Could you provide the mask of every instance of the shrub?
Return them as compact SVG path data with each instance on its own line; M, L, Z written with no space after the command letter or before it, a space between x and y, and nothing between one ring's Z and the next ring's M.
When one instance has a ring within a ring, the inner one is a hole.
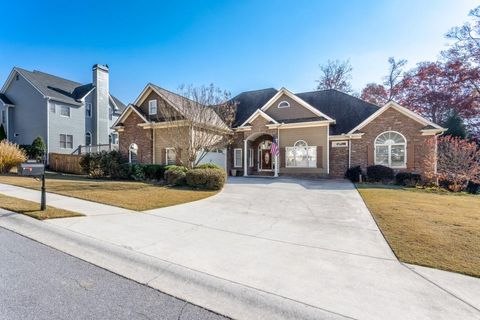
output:
M0 141L6 140L7 139L5 130L3 124L0 124Z
M90 153L83 156L80 162L80 164L84 172L90 176L96 178L106 177L115 178L127 178L128 174L127 173L127 167L124 165L126 161L121 155L118 151L111 151L109 152L103 151L99 153Z
M376 182L385 182L393 180L394 176L394 172L391 168L381 165L375 165L367 167L367 176L369 180L369 181Z
M19 146L6 140L2 140L0 143L0 173L7 173L14 167L21 163L26 161L27 159L25 152L19 148Z
M141 181L145 180L145 174L142 166L138 164L133 164L131 165L130 166L130 178L136 181Z
M212 190L220 190L225 185L226 175L223 169L199 168L190 170L186 174L186 184L192 187L205 189Z
M345 174L345 178L348 179L353 182L359 182L359 176L362 175L363 175L363 171L360 166L357 166L348 168Z
M466 188L467 193L472 194L478 194L480 190L480 183L476 183L471 181L469 181Z
M164 177L165 175L165 180L168 185L173 185L178 186L187 184L186 183L186 174L184 171L176 169L170 169L166 171L165 170Z
M165 169L165 171L171 170L174 171L180 171L185 173L189 170L184 166L170 165L168 165L164 167Z
M104 172L101 169L101 164L100 166L101 158L101 154L99 153L89 153L87 154L82 156L81 160L80 161L80 165L82 168L83 172L91 177L95 178L99 178L104 176Z
M46 147L43 139L39 136L37 136L33 141L31 147L30 155L28 156L32 159L36 159L38 161L42 161L45 154Z
M421 182L421 176L420 174L405 172L400 172L395 175L395 184L403 186L415 186L419 183Z
M147 165L142 165L145 177L148 180L160 180L164 179L165 167L164 165L153 164L149 164Z
M195 169L218 169L223 170L223 168L213 163L203 163L205 164L198 165L193 168Z

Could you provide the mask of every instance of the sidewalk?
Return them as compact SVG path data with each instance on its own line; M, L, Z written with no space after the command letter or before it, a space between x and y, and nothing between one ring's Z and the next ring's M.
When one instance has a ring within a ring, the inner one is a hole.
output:
M63 196L47 194L48 205L83 213L87 217L49 220L42 222L25 217L4 212L0 219L0 225L112 271L165 292L225 315L240 319L300 318L305 319L386 319L430 318L435 319L480 319L480 279L422 267L404 265L392 258L367 216L360 210L353 215L345 208L334 214L342 219L339 224L327 215L315 217L315 227L325 225L325 231L312 229L312 225L299 225L297 220L302 217L300 210L292 221L267 218L270 213L279 214L278 209L253 201L255 207L245 203L246 192L264 199L266 188L256 181L256 186L244 183L236 185L229 184L221 194L198 202L141 213ZM305 193L311 193L312 198L339 196L329 187L334 186L344 196L351 191L341 185L304 186L278 182L269 182L279 195L298 193L306 203ZM38 202L41 194L37 191L0 184L0 193ZM364 252L371 252L377 256L364 255L357 246L354 253L346 252L355 239L373 247ZM305 216L311 215L311 208L321 212L325 205L320 202L317 208L311 202L305 209ZM292 204L283 201L280 206L286 211ZM343 242L341 248L335 243L350 237L352 242ZM290 238L279 239L274 237L284 234ZM345 234L336 234L332 230L339 230ZM353 228L356 224L369 227ZM242 221L249 221L241 228ZM239 210L234 213L233 206Z

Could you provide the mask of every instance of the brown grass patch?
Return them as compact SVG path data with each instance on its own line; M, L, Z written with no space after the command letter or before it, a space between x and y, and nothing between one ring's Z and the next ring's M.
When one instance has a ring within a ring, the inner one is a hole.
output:
M358 184L357 188L398 258L404 262L457 272L480 277L480 196L462 194L440 193L416 189L380 187L363 184Z
M57 218L62 218L83 216L82 214L66 210L54 208L49 206L43 211L40 210L40 205L41 204L13 197L11 197L0 194L0 208L19 213L41 220Z
M68 175L49 173L46 177L46 187L48 192L106 204L125 208L138 211L142 211L185 203L206 198L217 193L214 191L204 191L194 190L187 188L173 188L140 182L125 181L95 180L80 176ZM13 175L0 175L0 183L9 184L39 190L40 188L40 183L32 178Z

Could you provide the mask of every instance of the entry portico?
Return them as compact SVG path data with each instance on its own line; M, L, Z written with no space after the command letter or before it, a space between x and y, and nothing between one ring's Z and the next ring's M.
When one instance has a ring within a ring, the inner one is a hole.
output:
M250 174L272 175L277 177L279 172L279 154L272 154L271 149L274 139L277 138L277 144L278 142L278 135L273 135L272 133L260 132L254 132L244 139L243 158L244 159L243 166L243 175L248 176L250 170Z

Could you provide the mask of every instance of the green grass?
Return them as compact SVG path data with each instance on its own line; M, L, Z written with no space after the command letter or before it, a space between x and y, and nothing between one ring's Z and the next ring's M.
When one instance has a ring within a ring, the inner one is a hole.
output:
M7 196L0 194L0 208L19 213L41 220L47 219L60 218L74 217L83 216L82 214L66 210L54 208L49 206L43 211L40 210L40 204L33 202L13 197Z
M432 189L423 189L364 184L357 184L358 190L392 248L399 259L404 262L467 274L473 276L480 277L480 196L446 192Z
M125 208L138 211L142 211L185 203L210 197L218 192L213 191L207 191L193 190L189 188L174 188L140 182L128 181L97 180L81 176L52 173L47 173L46 178L46 187L48 192L106 204ZM0 183L4 183L37 190L40 190L40 182L28 177L23 177L12 174L0 175Z

